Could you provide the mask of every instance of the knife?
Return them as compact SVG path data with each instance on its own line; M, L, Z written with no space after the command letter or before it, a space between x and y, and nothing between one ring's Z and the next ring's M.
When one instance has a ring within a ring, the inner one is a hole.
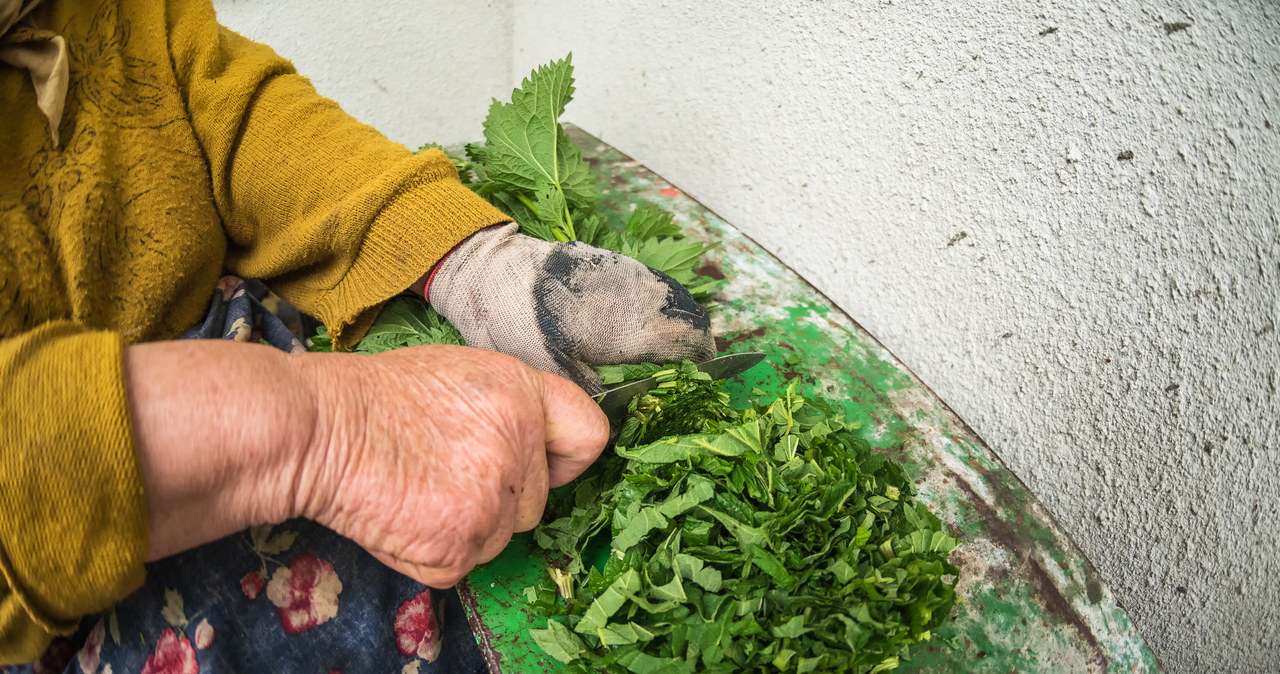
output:
M646 393L657 386L656 377L651 377L607 390L593 397L615 426L625 417L630 401L637 396ZM746 352L720 356L697 364L697 369L709 375L715 380L726 379L744 372L765 359L765 354L760 352Z

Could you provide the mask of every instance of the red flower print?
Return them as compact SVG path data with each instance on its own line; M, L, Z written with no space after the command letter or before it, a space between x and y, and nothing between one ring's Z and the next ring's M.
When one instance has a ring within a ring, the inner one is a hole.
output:
M240 579L240 585L243 592L248 599L252 601L259 595L264 585L264 581L261 575L257 572L251 572Z
M277 608L283 627L288 634L295 635L308 630L335 617L338 609L338 595L342 590L342 584L330 563L309 552L293 558L287 567L280 568L273 575L266 589L268 598Z
M439 621L433 603L430 590L425 590L413 598L402 603L397 612L395 623L397 646L402 655L411 656L416 655L431 663L438 657L441 648Z
M83 646L77 655L80 667L86 674L96 674L100 665L101 651L105 635L104 621L100 619L88 635Z
M148 657L140 674L198 674L199 670L195 651L190 642L185 636L180 636L171 628L165 628L157 641L154 653Z
M215 631L209 623L207 619L202 619L195 631L194 640L196 648L203 650L207 649L213 642L215 638Z

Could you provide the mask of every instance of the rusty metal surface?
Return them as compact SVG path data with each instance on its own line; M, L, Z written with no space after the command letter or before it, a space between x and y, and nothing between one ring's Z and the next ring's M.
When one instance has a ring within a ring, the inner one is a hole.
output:
M802 278L726 222L654 174L607 145L577 129L569 130L602 181L604 206L620 220L631 202L647 201L672 211L690 237L718 244L701 273L726 280L713 311L713 325L721 352L757 350L767 352L772 368L758 367L731 384L730 393L741 403L753 387L775 393L797 378L805 391L839 401L847 417L862 422L871 444L904 464L919 489L919 496L963 542L951 559L961 570L957 591L961 598L950 623L935 632L932 640L916 647L900 671L931 672L1058 672L1159 671L1158 662L1088 560L1023 485L960 419L876 340ZM526 632L542 621L524 611L523 589L541 579L547 565L527 536L519 536L499 558L472 573L464 589L464 601L493 671L520 672L558 671L558 663L539 651Z

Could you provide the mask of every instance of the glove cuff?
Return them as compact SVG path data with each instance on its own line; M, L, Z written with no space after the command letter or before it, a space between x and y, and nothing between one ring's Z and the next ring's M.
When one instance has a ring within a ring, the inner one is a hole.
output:
M445 266L446 261L456 252L475 242L477 238L485 239L484 232L496 232L501 228L516 224L512 222L507 222L488 226L479 230L457 244L436 262L428 273L426 282L422 291L424 299L430 304L430 288L437 275Z

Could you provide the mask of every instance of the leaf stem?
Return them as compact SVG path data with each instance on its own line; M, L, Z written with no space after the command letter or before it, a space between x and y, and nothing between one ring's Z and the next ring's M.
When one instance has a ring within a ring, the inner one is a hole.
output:
M565 201L564 214L566 223L568 228L567 235L570 240L577 240L576 230L569 209L567 200ZM563 192L561 189L561 194L563 198ZM559 184L556 189L560 189Z
M537 211L532 201L524 194L520 193L516 193L517 199L524 205L533 213L535 217L538 217Z

